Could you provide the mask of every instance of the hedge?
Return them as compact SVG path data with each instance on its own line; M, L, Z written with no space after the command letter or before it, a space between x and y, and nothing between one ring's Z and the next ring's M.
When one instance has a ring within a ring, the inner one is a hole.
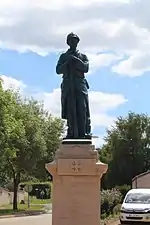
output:
M21 183L20 186L20 190L23 190L26 185L32 185L32 189L33 188L31 192L29 193L31 197L32 196L36 196L37 199L49 199L51 196L51 186L50 182L39 183L27 182L25 183Z

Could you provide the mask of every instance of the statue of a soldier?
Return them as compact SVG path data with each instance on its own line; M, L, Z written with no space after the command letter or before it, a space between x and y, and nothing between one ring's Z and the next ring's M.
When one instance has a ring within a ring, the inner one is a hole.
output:
M70 33L67 37L67 43L70 47L65 53L61 54L56 67L56 74L63 74L63 80L61 86L61 95L62 115L62 119L66 119L68 128L67 135L66 139L74 139L78 138L80 139L87 138L91 138L90 112L89 107L88 91L89 87L87 80L85 78L85 73L87 73L89 69L89 63L88 59L86 55L81 53L77 50L77 46L80 40L78 36L74 33Z

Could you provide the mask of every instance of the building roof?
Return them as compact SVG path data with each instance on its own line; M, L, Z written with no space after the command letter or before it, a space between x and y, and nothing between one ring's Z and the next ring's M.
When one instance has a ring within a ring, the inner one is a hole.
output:
M148 171L140 174L136 176L132 179L132 182L137 179L150 173L150 170L148 170Z

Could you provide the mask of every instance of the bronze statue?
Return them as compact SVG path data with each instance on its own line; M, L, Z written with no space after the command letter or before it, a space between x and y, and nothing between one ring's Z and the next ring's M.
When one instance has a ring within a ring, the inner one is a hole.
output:
M81 139L86 138L91 139L91 126L90 115L89 104L88 93L89 85L85 77L85 73L87 73L89 69L89 63L88 59L86 55L81 53L77 50L77 46L80 40L78 36L74 33L70 33L67 37L67 43L70 47L65 53L61 54L56 67L56 74L63 74L63 80L61 84L61 95L62 115L62 119L66 119L68 128L67 135L66 139Z

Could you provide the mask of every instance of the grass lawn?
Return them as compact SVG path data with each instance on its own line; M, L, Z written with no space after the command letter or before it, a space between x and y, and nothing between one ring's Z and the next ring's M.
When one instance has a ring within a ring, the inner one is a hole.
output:
M35 211L42 210L43 208L43 206L41 205L30 205L30 207L28 210L28 205L26 204L18 204L18 210L15 210L15 211L11 208L13 207L12 204L8 204L10 205L4 205L0 207L0 216L3 215L7 215L14 214L23 213L27 212L26 213Z
M16 214L23 213L27 213L35 211L42 210L44 209L44 204L49 204L51 203L51 199L38 199L35 197L30 197L30 206L28 210L27 198L26 200L26 204L18 204L18 210L13 211L15 210L11 209L14 207L13 206L12 204L4 205L0 206L0 216L5 215Z
M45 199L41 200L43 199L38 199L35 197L30 197L30 204L49 204L53 201L50 199Z

